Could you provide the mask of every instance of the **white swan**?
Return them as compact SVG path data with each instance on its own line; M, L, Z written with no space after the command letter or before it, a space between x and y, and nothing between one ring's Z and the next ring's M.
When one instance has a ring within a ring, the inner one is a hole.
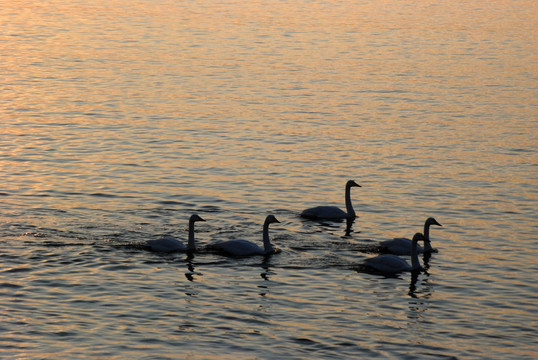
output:
M424 236L420 233L417 233L413 236L411 250L411 265L405 260L396 255L390 254L385 254L365 260L364 264L366 267L379 272L390 274L409 271L413 271L421 268L418 257L417 246L417 242L420 240L424 240Z
M356 215L351 202L351 198L350 193L351 187L362 187L353 180L349 180L346 184L345 191L345 196L346 212L335 206L319 206L306 209L299 216L309 219L336 219L355 218Z
M180 252L195 251L194 236L194 223L198 221L206 221L199 216L193 213L189 220L189 229L188 242L187 247L180 241L171 236L166 236L160 239L147 241L146 244L152 251L161 252Z
M268 232L269 224L274 223L279 223L275 216L271 215L268 215L265 220L263 227L263 249L257 245L247 240L233 240L215 243L211 247L217 250L233 256L267 255L278 252L278 249L276 249L271 245Z
M384 241L380 243L380 251L398 255L410 255L412 246L412 240L407 238L396 238ZM429 217L425 222L424 227L424 248L419 245L417 248L417 253L432 252L437 251L432 248L429 236L430 225L443 226L432 217Z

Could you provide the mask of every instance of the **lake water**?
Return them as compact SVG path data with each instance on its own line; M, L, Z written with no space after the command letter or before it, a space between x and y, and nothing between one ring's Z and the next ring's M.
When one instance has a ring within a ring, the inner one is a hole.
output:
M31 2L11 0L0 5L0 312L0 357L7 359L213 359L352 359L536 359L538 355L537 129L538 125L538 4L535 0L507 1L232 1L55 0ZM202 247L218 240L244 238L261 243L261 224L272 213L282 222L271 227L270 236L282 252L271 257L229 258L211 252L158 254L136 246L164 234L186 239L188 217L195 212L208 221L196 225L197 244ZM380 241L399 236L412 236L431 215L444 226L432 228L432 244L440 251L425 259L427 272L384 276L362 272L359 263L376 254L367 251ZM352 178L363 187L351 190L357 218L346 234L346 223L305 221L298 216L304 208L324 204L344 205L344 184Z

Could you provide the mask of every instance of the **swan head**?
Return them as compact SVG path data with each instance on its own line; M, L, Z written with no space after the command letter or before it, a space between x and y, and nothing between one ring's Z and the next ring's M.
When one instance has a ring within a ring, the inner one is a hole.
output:
M346 187L362 187L358 184L354 181L354 180L350 180L346 183Z
M205 221L205 220L196 214L193 214L190 218L189 222Z
M421 233L416 233L413 237L412 241L417 242L420 240L425 241L425 238L423 234Z
M429 217L426 221L426 225L433 225L442 226L441 224L436 221L433 217Z
M276 223L280 223L280 221L278 221L274 215L269 215L266 217L265 224L269 225L267 224Z

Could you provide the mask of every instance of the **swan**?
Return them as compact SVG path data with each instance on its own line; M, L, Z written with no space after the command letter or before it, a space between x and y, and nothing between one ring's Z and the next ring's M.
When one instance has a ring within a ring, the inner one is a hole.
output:
M411 250L411 265L405 260L396 255L390 254L383 254L376 257L370 258L363 262L366 267L378 272L394 274L395 273L410 271L413 271L421 268L418 257L417 246L417 242L420 240L425 240L424 235L420 233L417 233L413 236Z
M158 252L188 252L195 251L194 236L194 223L198 221L206 221L198 215L194 214L189 218L189 229L188 242L187 247L180 241L171 236L166 236L160 239L154 240L150 240L146 242L146 246L148 246L150 250Z
M215 243L212 247L216 250L223 252L229 255L236 256L267 255L272 254L280 251L273 247L270 242L268 231L270 223L279 223L275 216L271 215L268 215L265 220L263 227L263 248L247 240L233 240Z
M352 206L350 193L351 187L362 187L354 181L350 180L346 183L345 192L345 197L346 211L344 211L339 208L335 206L319 206L310 208L303 210L300 216L304 218L311 219L342 219L349 218L353 219L357 216Z
M380 243L380 251L398 255L410 255L411 251L412 240L405 238L396 238L384 241ZM425 253L435 252L436 250L432 248L429 236L430 225L443 226L432 217L429 217L425 222L424 227L424 248L419 245L417 247L417 253Z

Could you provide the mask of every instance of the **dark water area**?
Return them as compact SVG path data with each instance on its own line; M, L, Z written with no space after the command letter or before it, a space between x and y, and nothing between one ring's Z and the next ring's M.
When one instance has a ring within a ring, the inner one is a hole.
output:
M260 359L346 358L441 359L533 359L537 357L537 162L537 5L532 1L454 2L292 2L282 1L244 2L100 1L91 3L61 0L31 3L11 1L0 8L0 239L1 358L17 359L200 359L223 358ZM361 262L375 255L380 241L422 232L424 221L432 215L444 226L431 228L430 238L438 252L418 257L425 271L387 275L366 271ZM233 258L208 250L206 246L222 240L246 239L262 246L262 223L269 213L281 222L270 226L269 237L282 252L266 257ZM361 185L350 190L357 217L348 229L345 221L310 221L298 216L304 208L330 204L344 208L344 184L351 178ZM148 252L144 242L168 235L187 241L189 217L195 212L207 221L195 224L197 251L193 254Z

